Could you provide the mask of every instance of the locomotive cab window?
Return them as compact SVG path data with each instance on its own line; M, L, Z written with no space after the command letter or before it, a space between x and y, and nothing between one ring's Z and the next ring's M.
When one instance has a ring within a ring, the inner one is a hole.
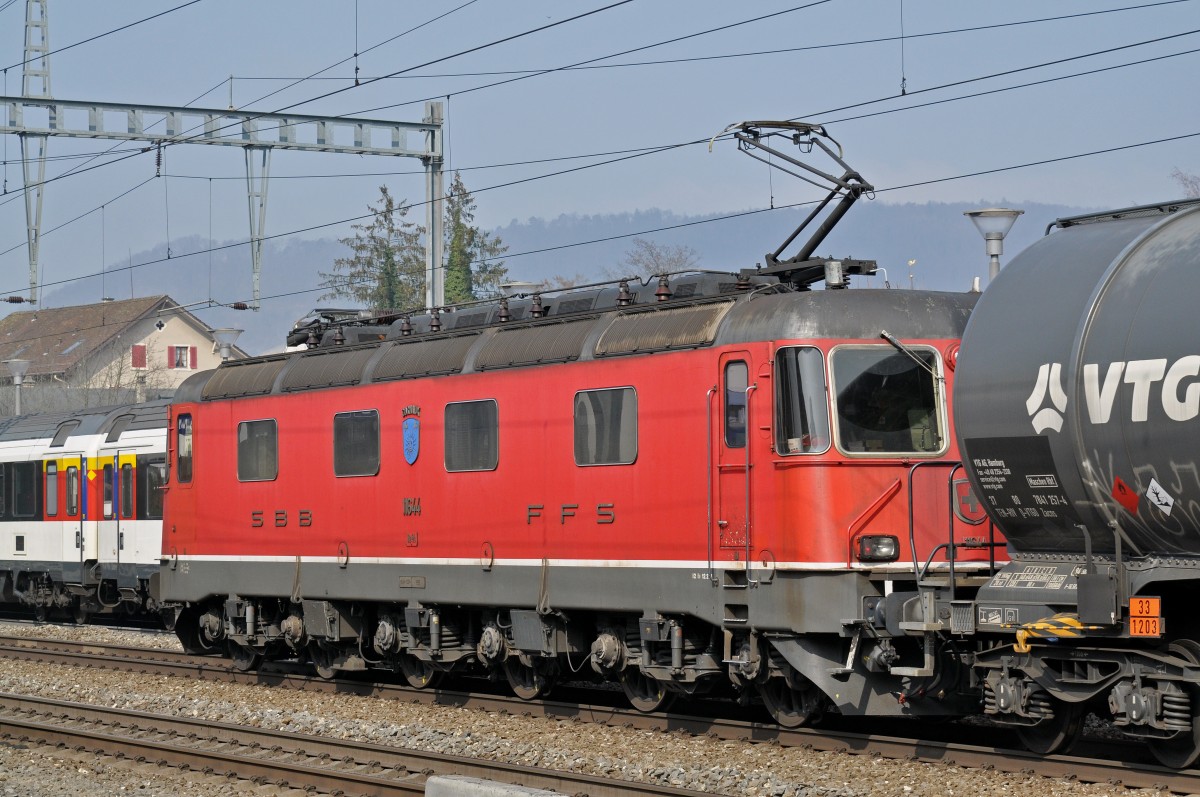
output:
M336 477L363 476L373 476L378 474L380 466L380 434L379 415L376 409L335 414L333 425L334 449L334 471Z
M574 402L574 454L576 465L632 464L637 458L637 396L633 387L620 388L583 391L576 394Z
M829 447L831 441L827 395L827 386L822 351L812 347L793 347L780 350L775 357L776 409L776 450L783 455L825 452Z
M277 428L276 421L272 419L240 422L238 426L237 462L238 481L267 481L274 480L278 473L277 438Z
M445 468L450 472L480 471L495 470L498 465L498 406L496 400L482 400L447 404L445 411Z
M192 418L190 414L180 414L176 420L176 454L177 476L180 483L191 483L193 474L193 429Z
M935 454L944 448L946 438L939 403L940 399L934 375L938 366L936 354L926 347L908 347L926 367L894 348L882 346L848 346L835 349L830 358L836 399L837 440L840 448L849 454Z

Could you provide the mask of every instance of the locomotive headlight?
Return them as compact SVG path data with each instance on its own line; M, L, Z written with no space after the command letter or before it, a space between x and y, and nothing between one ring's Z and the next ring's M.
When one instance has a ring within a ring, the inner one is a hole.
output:
M859 538L858 544L857 557L859 561L870 562L892 561L898 558L899 552L898 537L891 535L866 535Z

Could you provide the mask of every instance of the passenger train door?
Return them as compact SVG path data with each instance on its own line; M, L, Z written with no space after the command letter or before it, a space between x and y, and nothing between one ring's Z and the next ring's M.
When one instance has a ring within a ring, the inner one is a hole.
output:
M714 464L711 527L715 560L720 561L745 561L749 553L752 528L748 459L749 423L747 398L755 391L750 380L750 359L747 352L724 354L720 359L716 395L710 398L712 455Z
M45 484L44 491L47 518L59 531L65 580L72 582L82 582L84 565L87 559L94 558L94 551L90 551L85 533L85 523L86 509L83 482L86 459L79 453L64 453L46 461L44 467Z
M124 561L132 561L132 554L126 552L133 541L127 538L127 533L132 527L134 500L134 467L136 458L134 452L115 449L102 450L92 469L99 484L98 492L99 505L93 509L93 515L97 520L99 549L97 559L102 564L120 565Z

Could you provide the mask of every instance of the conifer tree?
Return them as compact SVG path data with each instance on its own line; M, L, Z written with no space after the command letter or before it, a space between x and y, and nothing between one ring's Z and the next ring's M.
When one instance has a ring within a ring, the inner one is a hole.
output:
M466 188L460 173L456 171L445 203L445 298L447 303L453 304L499 295L499 287L507 275L507 269L498 257L508 249L499 239L473 225L476 207L475 199Z
M406 219L409 208L402 199L398 204L385 186L380 186L380 203L369 207L374 216L368 221L351 227L357 232L353 237L339 239L339 243L350 246L351 255L335 260L332 272L321 272L322 286L330 289L321 299L337 298L348 299L376 310L397 310L421 307L425 300L425 252L423 242L424 228Z

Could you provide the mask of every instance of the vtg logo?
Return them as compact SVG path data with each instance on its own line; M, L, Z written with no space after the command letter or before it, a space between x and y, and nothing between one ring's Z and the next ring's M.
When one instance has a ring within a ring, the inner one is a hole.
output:
M1200 382L1195 381L1200 375L1200 355L1187 355L1171 363L1165 358L1108 363L1101 375L1101 364L1084 364L1083 369L1083 395L1091 424L1103 424L1108 422L1122 384L1129 386L1130 422L1147 422L1151 399L1157 397L1167 417L1180 423L1200 417ZM1060 363L1045 363L1040 366L1033 390L1025 404L1035 432L1040 434L1049 429L1060 432L1068 400L1062 384L1062 368Z

